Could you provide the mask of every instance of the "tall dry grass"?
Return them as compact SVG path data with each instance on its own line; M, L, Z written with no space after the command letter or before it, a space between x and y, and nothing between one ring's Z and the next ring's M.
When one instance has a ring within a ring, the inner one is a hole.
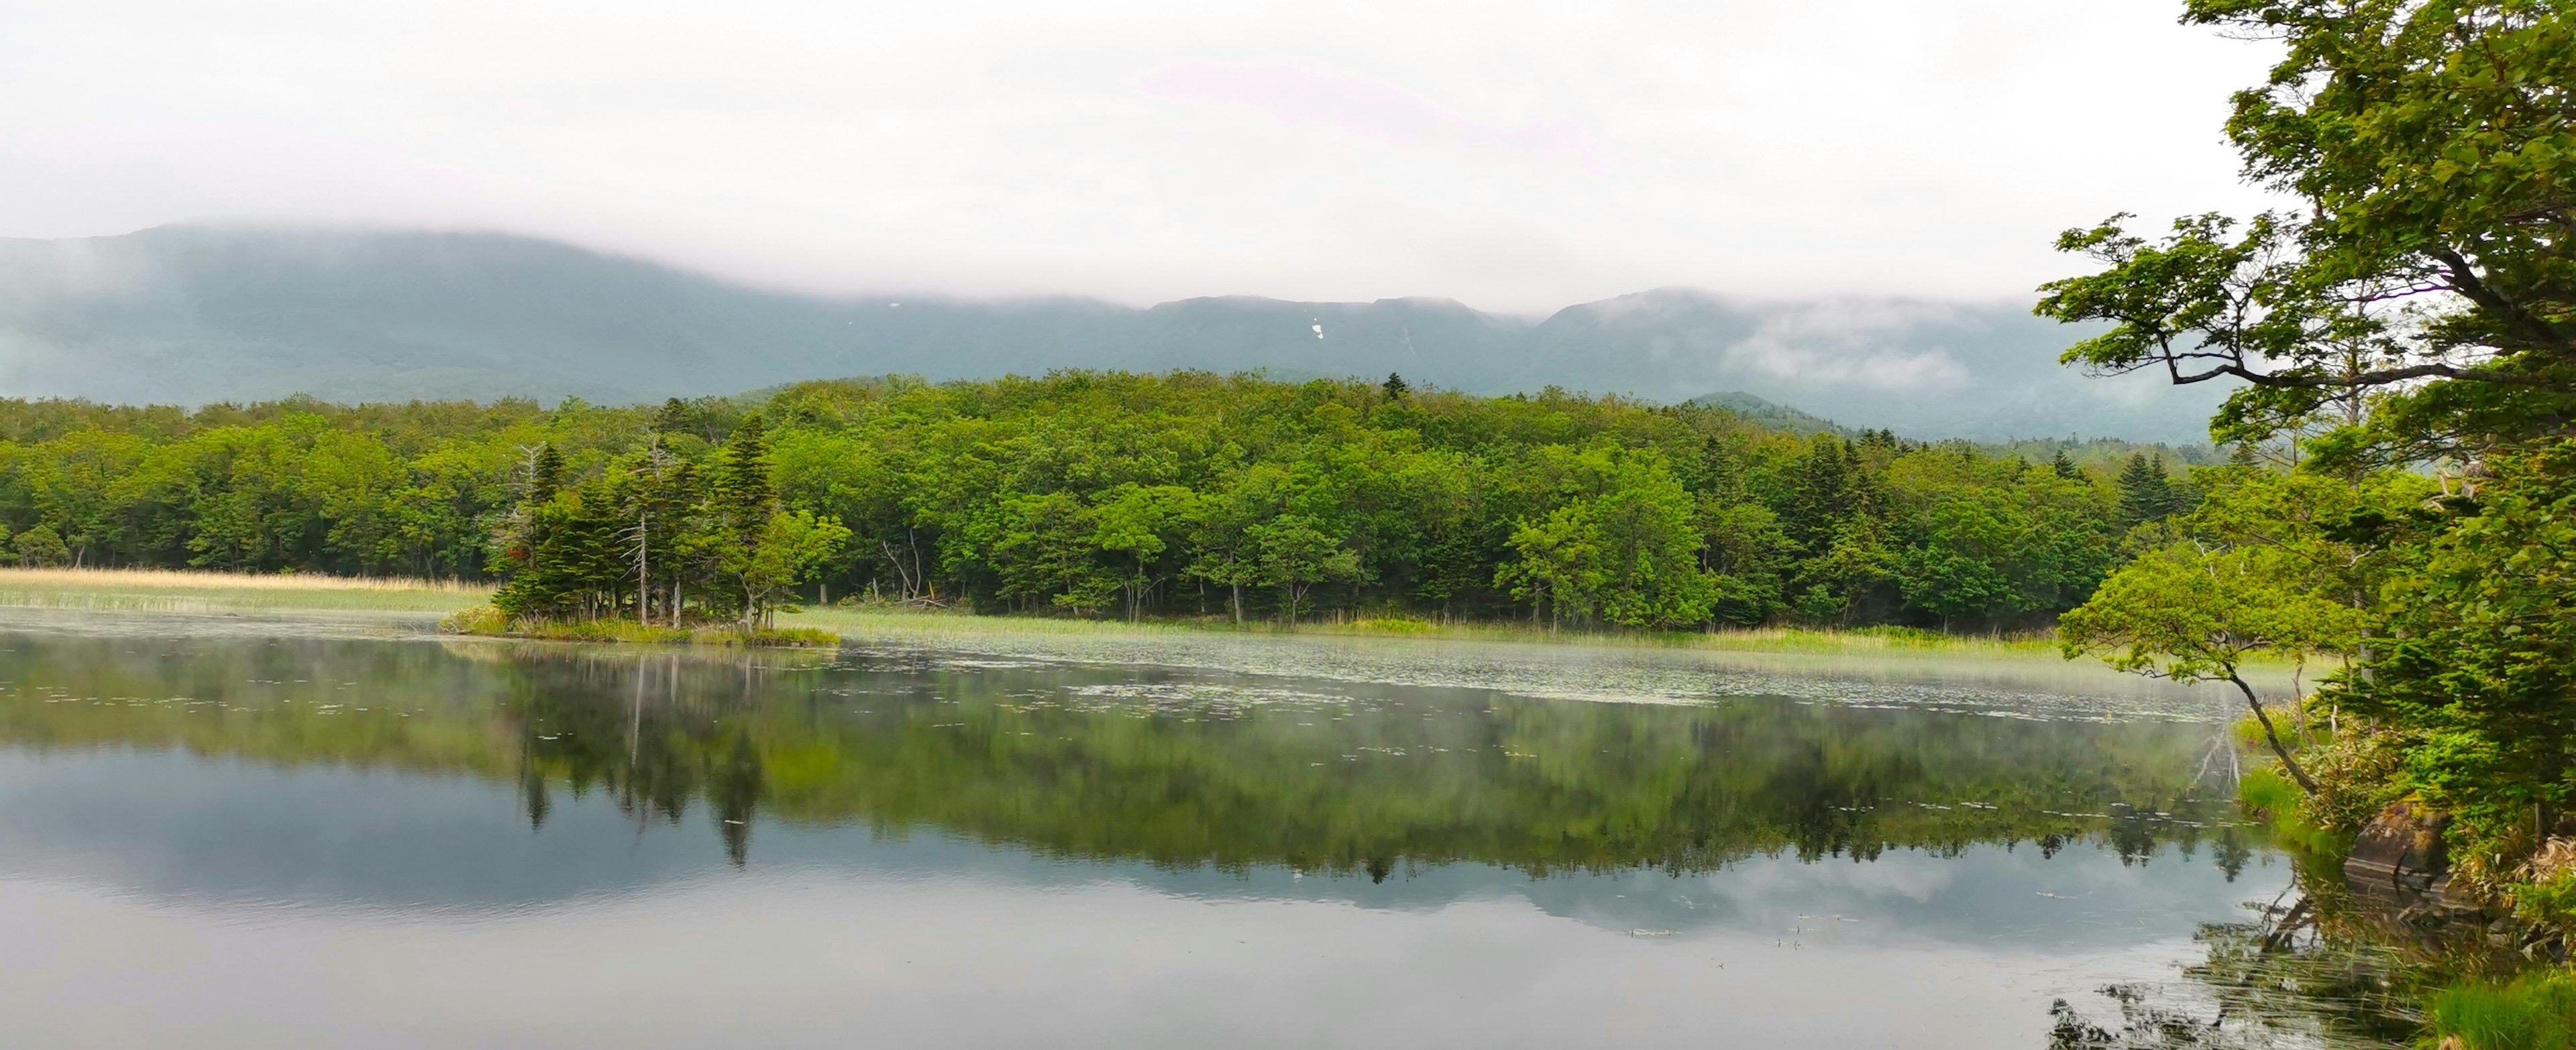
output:
M495 588L481 583L403 578L358 578L303 574L263 574L137 569L68 569L0 568L0 607L11 608L154 614L291 613L299 611L369 614L443 614L487 600Z
M342 590L420 592L488 597L494 590L492 583L401 577L351 577L310 574L263 574L194 570L0 567L0 587L23 588L190 590Z

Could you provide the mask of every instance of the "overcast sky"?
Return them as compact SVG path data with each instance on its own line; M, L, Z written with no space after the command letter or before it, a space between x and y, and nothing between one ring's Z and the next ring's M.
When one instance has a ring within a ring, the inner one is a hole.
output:
M556 236L768 283L823 290L1089 294L1135 303L1229 292L1336 301L1429 294L1522 313L1668 284L1760 297L1879 293L1962 299L2015 298L2071 265L2047 249L2053 231L2126 209L2152 216L2250 205L2220 134L2227 92L2258 80L2269 49L2175 24L2180 0L1929 0L1444 2L726 3L274 0L0 0L0 236L83 237L191 220L493 228Z

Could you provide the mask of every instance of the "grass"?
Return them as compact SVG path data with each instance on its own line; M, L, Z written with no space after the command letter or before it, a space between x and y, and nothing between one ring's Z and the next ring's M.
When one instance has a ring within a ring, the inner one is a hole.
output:
M197 613L323 611L344 613L445 614L486 601L494 589L487 584L402 578L360 578L294 574L256 574L168 570L0 568L0 607L147 613Z
M953 637L1001 634L1087 635L1174 633L1380 637L1557 645L1702 649L1737 652L1823 655L1942 654L2059 658L2051 635L1967 636L1904 628L1817 629L1789 627L1690 631L1556 631L1515 623L1441 623L1398 616L1375 616L1343 621L1315 621L1289 625L1263 620L1237 625L1224 618L1162 619L1135 622L1032 616L996 616L864 606L805 609L802 620L841 627L843 633L886 633Z
M732 625L702 625L683 627L641 624L627 619L513 622L488 603L459 610L442 619L438 627L443 633L544 640L659 645L696 645L755 648L838 648L841 636L829 631L812 628L762 628L746 631Z
M2263 817L2269 825L2272 842L2295 849L2338 865L2352 847L2351 836L2318 826L2307 819L2302 806L2304 796L2300 788L2280 771L2267 765L2258 765L2245 771L2238 783L2239 800L2249 809Z
M2576 974L2562 968L2523 975L2508 983L2476 981L2455 985L2435 993L2427 1003L2428 1030L2445 1047L2456 1045L2465 1050L2576 1050Z

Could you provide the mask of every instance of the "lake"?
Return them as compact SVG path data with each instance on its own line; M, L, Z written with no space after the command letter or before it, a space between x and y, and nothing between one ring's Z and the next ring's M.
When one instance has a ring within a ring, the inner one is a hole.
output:
M2032 663L1943 666L1534 646L1167 635L884 639L825 654L676 652L427 638L410 630L185 618L44 620L0 619L0 1044L13 1047L1472 1046L2049 1047L2056 1003L2107 1024L2123 997L2214 1015L2225 991L2185 972L2291 887L2291 867L2236 810L2225 697ZM2321 1041L2314 1022L2270 1018L2278 1046Z

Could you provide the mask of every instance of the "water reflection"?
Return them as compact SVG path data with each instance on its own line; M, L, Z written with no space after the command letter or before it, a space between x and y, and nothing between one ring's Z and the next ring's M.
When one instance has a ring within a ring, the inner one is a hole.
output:
M305 641L163 643L22 636L0 658L0 738L24 747L167 746L286 765L326 764L464 773L514 782L528 823L542 829L563 794L603 793L634 821L679 824L701 805L734 864L748 861L759 815L805 826L865 825L882 834L926 826L1057 856L1242 872L1258 865L1384 880L1398 870L1470 861L1527 871L1709 871L1754 855L1873 860L1896 848L1952 857L1981 842L2053 855L2073 842L2102 847L2131 862L2170 846L2236 874L2256 848L2207 756L2221 741L2213 726L2169 721L2070 722L1841 705L1754 695L1694 706L1561 703L1466 690L1358 687L1076 665L961 665L918 657L730 661L499 647Z
M427 961L400 976L494 1026L590 1009L512 998L532 951L617 969L616 951L653 956L669 971L635 977L623 1022L554 1044L715 1045L680 1006L705 987L767 1004L760 1041L829 1043L855 1028L951 1046L1041 1038L1012 1018L1055 1009L1075 1019L1040 1041L1101 1045L1447 1042L1473 1028L1497 1041L1670 1042L1678 1032L1765 1045L2044 1045L2049 1003L2119 980L2171 980L2198 929L2278 891L2287 872L2233 809L2216 725L2163 719L2056 719L1762 694L1691 705L1590 704L1496 692L888 651L833 657L735 657L465 643L0 635L0 917L21 916L31 945L118 936L361 965L340 939ZM223 995L315 1011L316 1042L369 1042L377 1016L418 1016L411 997L295 963L338 1006L194 972ZM712 945L856 982L829 1018L799 1004L820 976L783 976L757 990L741 972L680 965ZM122 980L124 964L86 965L66 948L0 954L0 976L73 971ZM165 989L173 1024L240 1012L182 984ZM1185 1028L1138 1028L1140 1014L1086 1005L1150 1000ZM200 1045L286 1045L268 1028L215 1039ZM1013 1006L961 1018L977 988ZM1833 989L1879 988L1854 1012ZM1326 1002L1329 1024L1288 1008Z

